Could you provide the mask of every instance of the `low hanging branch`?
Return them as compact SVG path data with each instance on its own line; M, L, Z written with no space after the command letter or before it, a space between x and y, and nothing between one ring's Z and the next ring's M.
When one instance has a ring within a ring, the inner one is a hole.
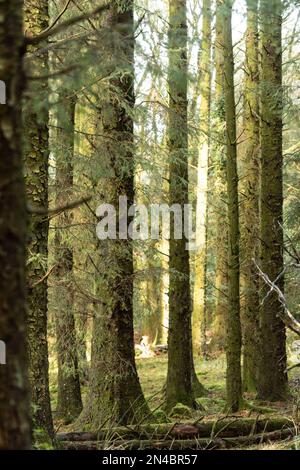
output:
M277 295L279 300L283 307L283 314L278 313L278 314L286 326L300 337L300 322L297 321L288 308L286 300L282 292L276 284L276 283L271 281L267 274L262 271L254 259L253 261L262 280L270 287L270 292L266 295L270 295L274 291Z
M45 40L49 37L57 34L63 31L67 28L79 22L84 21L107 10L111 6L109 4L99 6L91 12L80 15L75 16L67 20L62 23L56 25L52 25L48 28L39 34L35 36L25 36L25 46L32 45L36 45Z
M92 198L92 196L88 196L79 200L60 206L56 207L52 209L40 207L34 207L29 204L27 204L27 210L30 214L35 215L56 215L61 213L62 212L76 208L81 205L88 203Z

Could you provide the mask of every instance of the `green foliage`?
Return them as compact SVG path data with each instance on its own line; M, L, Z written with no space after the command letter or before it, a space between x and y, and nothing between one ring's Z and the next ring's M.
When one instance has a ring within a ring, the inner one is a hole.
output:
M173 418L191 418L193 415L192 411L188 406L181 404L183 403L177 403L172 409L170 413L170 416Z
M164 410L160 409L155 411L154 410L153 417L153 421L156 423L166 423L170 422L170 421L167 416L167 415Z
M39 450L54 450L54 448L53 444L49 438L48 434L44 430L40 428L37 428L33 430L33 445L34 449Z

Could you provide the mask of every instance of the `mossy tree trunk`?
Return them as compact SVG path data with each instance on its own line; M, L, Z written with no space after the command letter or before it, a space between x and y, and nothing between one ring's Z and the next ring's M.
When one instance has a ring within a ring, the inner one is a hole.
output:
M260 142L259 119L259 100L258 31L258 0L247 0L247 18L245 76L244 95L244 121L245 139L243 157L243 167L244 175L242 183L243 189L242 237L243 261L241 268L241 272L243 283L243 304L242 308L243 340L243 390L252 392L257 390L257 384L260 353L259 348L259 282L257 270L252 259L258 259L259 249L259 160Z
M238 188L236 119L234 77L234 65L232 39L232 0L224 0L222 5L223 13L223 38L224 60L224 89L227 147L227 186L228 208L228 296L229 306L226 317L226 348L227 368L226 375L227 405L229 410L233 412L238 410L240 406L242 396L241 377L241 328L240 317L239 252L239 213Z
M168 346L168 366L166 396L166 408L170 410L177 402L188 406L195 407L195 400L192 385L196 378L193 363L192 345L191 312L190 273L189 262L189 253L185 234L180 241L174 238L175 219L172 215L171 220L169 258L169 323ZM169 205L180 204L183 213L184 204L188 204L188 139L187 116L187 29L186 6L185 0L169 0L169 94L170 98L169 103L168 143L170 161L169 174L170 187L169 198Z
M227 254L228 248L228 225L223 221L227 219L227 194L226 171L225 127L224 98L223 71L224 64L223 37L223 14L220 1L218 1L216 11L215 59L215 82L214 105L212 116L212 126L211 130L212 144L212 162L214 170L214 189L212 201L214 205L214 211L216 222L215 251L216 260L215 271L215 294L216 298L214 316L212 324L212 348L218 351L223 350L225 346L225 319L228 309L228 258Z
M33 426L43 430L51 439L54 435L50 402L47 330L47 276L46 278L48 255L48 218L43 215L32 215L30 219L28 243L27 271L28 329L29 377L33 418ZM48 159L49 155L48 108L48 79L29 81L28 88L31 99L25 103L24 120L24 127L26 140L25 159L25 176L27 199L32 206L48 208ZM43 0L37 3L30 0L26 0L24 4L24 14L25 32L29 35L36 35L47 28L49 23L48 8L48 0ZM30 54L36 53L30 60L28 70L29 76L40 76L47 75L48 69L48 52L43 52L36 54L41 45L29 47Z
M72 212L67 210L60 213L56 218L55 245L56 272L55 295L57 302L55 316L56 338L58 369L58 381L57 416L68 422L79 416L82 408L80 385L78 366L78 354L75 325L74 310L73 259L73 253L70 238L70 226L73 220ZM76 101L67 97L67 93L61 92L58 99L57 120L56 151L55 157L56 165L56 207L62 207L70 202L73 190L73 167L75 113Z
M134 156L133 149L134 143L133 114L134 102L134 30L133 1L113 1L102 22L106 32L102 37L99 46L99 51L107 60L107 66L112 78L108 81L104 92L100 88L97 100L97 114L96 119L98 127L101 131L102 138L96 140L96 150L98 161L100 183L98 184L99 196L116 209L117 239L99 240L95 277L96 291L99 301L95 303L95 313L92 337L92 350L89 393L85 407L79 421L80 426L84 425L97 430L103 422L126 424L146 419L151 414L144 398L136 369L134 345L133 316L133 244L126 234L120 234L120 224L125 223L127 232L132 219L130 216L126 222L123 215L119 216L119 198L126 195L129 207L134 203Z
M282 4L281 0L268 1L262 0L260 9L261 25L261 189L261 215L261 268L279 287L282 292L284 288L283 265L283 238L282 221L283 199L282 170L282 43L281 35L282 23ZM261 308L261 344L262 350L259 375L259 395L261 399L270 400L280 400L285 398L287 389L285 334L285 327L279 315L283 308L276 293L272 292L264 301ZM262 285L261 298L264 298L269 290L268 286Z
M26 218L25 191L23 177L22 148L22 115L21 104L24 81L23 68L24 41L23 36L23 1L17 0L12 0L8 2L0 2L0 80L6 84L6 104L0 105L0 147L1 151L0 166L0 257L1 268L0 273L0 337L6 346L7 365L0 365L0 449L13 450L29 449L31 444L29 400L27 379L28 375L26 347L25 276L25 268Z
M152 255L148 255L147 263L148 269L145 290L147 314L143 327L143 332L148 338L150 344L160 343L162 338L162 334L163 322L162 314L160 302L160 284L161 280L160 277L161 275L160 268L156 259L153 260L149 257Z
M207 256L207 203L208 181L209 150L210 142L210 109L211 87L211 25L212 21L211 0L204 0L202 11L202 33L200 75L201 90L200 119L200 144L198 160L197 196L196 211L196 244L197 248L195 252L195 275L194 296L192 320L193 330L193 349L195 353L206 355L206 329L207 325L206 312L206 278Z

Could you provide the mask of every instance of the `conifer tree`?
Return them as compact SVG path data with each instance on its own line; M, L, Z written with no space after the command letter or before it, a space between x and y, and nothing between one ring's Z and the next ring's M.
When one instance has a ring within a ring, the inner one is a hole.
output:
M281 0L275 0L271 3L267 0L261 0L260 8L261 28L260 40L261 60L261 75L260 79L261 89L260 95L261 99L261 167L260 208L261 269L283 291L284 287L283 264L283 231L282 226L283 212L282 153L282 115L283 107L282 84L282 40L281 35L283 6ZM263 285L261 295L263 301L261 309L261 357L259 375L259 395L262 400L281 400L286 396L287 388L285 332L285 327L280 317L283 307L275 292L268 293L268 286Z
M23 25L23 0L12 0L8 2L0 2L0 79L5 85L6 97L5 104L0 104L0 147L1 151L0 168L0 258L1 265L0 276L0 338L5 344L7 361L7 365L0 365L0 450L20 450L29 449L31 445L31 436L29 410L28 379L28 372L26 348L25 276L25 262L26 222L27 222L23 173L22 136L22 112L21 105L24 82L23 63L24 48Z
M53 437L53 427L50 402L47 328L48 297L47 293L48 279L47 273L48 259L48 235L49 221L47 215L34 214L30 216L27 255L28 342L29 364L29 376L34 427L45 431L49 437ZM42 208L47 212L48 204L48 160L49 156L48 99L49 92L47 75L49 70L48 63L48 52L38 52L39 48L47 46L47 41L41 44L28 47L29 54L27 72L32 78L28 83L28 92L31 98L25 102L24 118L25 142L25 177L27 197L29 204L34 207ZM30 0L26 0L24 4L24 19L26 35L36 36L49 26L48 0L43 0L37 3Z

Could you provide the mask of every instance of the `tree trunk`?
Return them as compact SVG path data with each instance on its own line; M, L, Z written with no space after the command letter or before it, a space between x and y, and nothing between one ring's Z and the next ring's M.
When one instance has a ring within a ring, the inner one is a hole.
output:
M209 149L210 143L210 109L211 87L211 0L204 0L203 4L201 56L200 78L201 82L200 125L200 145L198 163L197 197L196 210L196 235L195 268L195 275L194 296L192 321L193 329L193 348L195 353L206 355L206 329L207 325L206 304L206 277L207 255L207 202L208 180Z
M0 259L1 266L0 275L0 339L5 343L6 349L7 364L0 367L0 449L14 450L29 449L31 441L27 376L26 331L25 308L25 266L26 218L25 191L23 179L22 156L22 122L21 102L24 82L23 67L23 19L22 14L23 2L19 0L12 0L8 2L0 2L0 80L6 84L6 104L0 105L0 147L1 151L0 168Z
M241 402L241 332L240 315L239 282L239 223L238 190L237 158L236 127L236 120L234 88L234 66L232 40L232 29L231 25L232 15L232 0L224 0L223 5L224 11L223 16L224 78L223 80L224 86L227 150L227 185L228 207L228 226L229 230L228 245L228 294L229 308L226 317L226 348L227 368L226 377L227 403L228 409L234 412L238 410Z
M168 367L166 397L166 408L170 409L177 403L182 403L188 406L195 407L195 401L192 389L193 366L191 324L191 303L189 257L189 253L185 236L180 240L175 239L174 232L175 224L174 217L171 217L169 263L170 278L169 283L169 324L168 347ZM188 140L187 117L187 25L185 0L169 0L169 93L170 97L169 108L168 141L170 164L169 174L170 188L169 198L171 207L174 203L180 205L183 214L184 204L188 204ZM184 226L182 216L182 228Z
M212 201L214 205L214 213L216 221L215 256L216 256L215 275L215 293L216 299L214 316L212 324L212 342L211 346L213 350L222 351L225 346L225 320L228 310L228 225L223 221L227 219L227 192L226 175L225 124L223 70L224 65L223 36L223 14L220 1L218 2L216 12L215 62L215 98L213 117L213 122L211 131L212 137L212 150L211 152L214 171L214 191Z
M72 212L68 211L61 212L56 218L55 243L56 271L55 296L57 300L55 318L58 376L57 405L57 416L67 422L71 421L79 415L82 409L78 364L78 356L75 325L74 308L73 263L73 252L68 238L70 225L73 219ZM56 207L67 205L73 190L73 166L75 111L76 101L65 97L66 93L60 93L59 98L60 104L57 111L56 162Z
M282 44L281 36L282 20L282 0L275 0L271 3L267 0L261 0L261 19L261 139L261 192L260 196L261 214L261 268L278 286L282 292L284 287L283 266L283 238L282 221L283 199L282 172ZM280 317L283 307L275 291L266 297L269 287L262 284L261 298L265 298L261 310L261 342L262 350L259 375L259 395L262 400L281 400L286 397L287 387L285 335L285 327Z
M83 423L91 428L98 429L100 424L108 421L121 424L126 424L148 418L150 412L144 398L138 376L135 361L133 321L133 242L119 232L119 224L124 224L124 217L119 215L119 197L126 196L130 207L134 202L134 165L133 142L134 134L132 114L134 103L134 36L133 1L113 2L103 21L106 31L100 45L101 56L107 57L109 72L112 76L104 92L100 88L97 103L98 112L96 119L103 138L97 140L96 154L100 180L98 196L114 207L116 212L117 239L99 240L98 253L96 275L96 291L99 302L95 303L95 316L93 326L92 351L89 395L78 425ZM128 217L126 224L126 232L132 219Z
M259 121L259 93L258 84L259 80L258 57L258 0L247 0L247 20L246 49L244 97L244 133L245 142L244 146L243 165L244 176L242 180L244 198L242 208L242 237L243 261L241 270L243 289L242 323L243 327L243 387L245 391L253 392L257 390L257 379L260 355L259 346L259 285L258 274L253 259L257 259L259 248L259 159L260 142Z
M27 322L28 332L29 377L31 396L33 424L34 428L43 430L51 439L54 435L50 402L47 330L47 288L48 284L47 277L41 282L47 271L48 253L48 231L49 223L48 218L43 215L31 215L29 229L27 270L28 314ZM25 103L24 124L26 137L25 164L25 178L28 202L33 206L48 208L48 159L49 155L48 108L48 79L29 82L28 92L32 95L31 100ZM26 0L24 6L24 18L26 34L36 35L48 27L49 22L48 9L48 0L43 0L37 4L31 0ZM48 70L48 52L43 52L30 59L29 75L34 76L46 75ZM35 53L42 45L29 47L29 53ZM36 111L38 101L44 103L40 111Z

